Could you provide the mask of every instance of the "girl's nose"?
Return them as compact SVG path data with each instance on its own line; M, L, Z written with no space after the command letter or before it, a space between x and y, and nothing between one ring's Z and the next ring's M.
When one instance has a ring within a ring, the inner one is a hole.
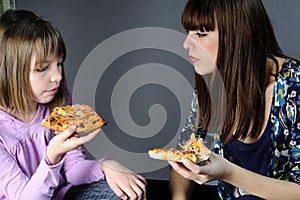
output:
M189 35L187 35L185 40L183 44L183 47L187 50L189 50L191 47L192 43L191 42L191 37L190 39Z
M53 73L51 75L50 81L53 82L60 82L62 78L61 74L61 70L59 68L55 68L54 70L53 68Z

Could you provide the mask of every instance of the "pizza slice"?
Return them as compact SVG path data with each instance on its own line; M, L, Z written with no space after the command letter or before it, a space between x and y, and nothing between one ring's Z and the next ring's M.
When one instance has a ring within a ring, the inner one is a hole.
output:
M201 160L198 155L195 154L195 152L183 152L179 150L173 148L169 149L160 148L156 148L148 151L149 156L154 159L163 160L170 160L178 162L182 162L183 158L187 158L196 163L199 163Z
M148 150L148 153L151 158L162 160L170 160L178 162L182 162L184 157L185 158L189 159L192 161L196 163L203 161L208 159L210 155L210 151L204 144L202 139L198 139L196 138L194 133L190 135L190 139L184 144L182 146L181 150L176 149L172 148L169 149L159 148Z
M107 121L105 120L98 114L89 106L84 104L72 104L74 105L69 105L61 107L55 107L52 111L48 117L41 122L41 125L45 127L56 131L61 131L59 132L66 130L69 126L74 125L78 126L77 127L76 132L79 133L88 133L102 127L103 126L107 124Z

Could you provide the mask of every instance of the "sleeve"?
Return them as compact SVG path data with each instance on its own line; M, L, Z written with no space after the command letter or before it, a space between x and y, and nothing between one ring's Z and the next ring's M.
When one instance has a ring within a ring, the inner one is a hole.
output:
M289 166L290 171L289 173L290 181L295 182L300 185L300 83L296 82L291 89L289 93L286 105L286 111L285 109L287 119L291 125L290 128L290 134L287 136L290 137L290 142L286 144L289 148L289 159L290 157Z
M77 185L90 183L104 179L104 175L100 167L100 165L103 160L104 159L98 160L91 160L87 159L84 150L82 146L77 149L69 152L65 155L65 158L63 168L63 173L66 177L67 181L73 185Z
M55 190L59 184L59 178L60 170L62 166L62 162L61 162L54 166L50 166L46 164L45 153L43 159L39 165L35 172L30 178L26 176L18 165L16 159L12 158L0 142L0 178L1 182L0 187L0 198L2 199L1 195L4 195L7 199L22 200L26 199L37 200L51 199Z

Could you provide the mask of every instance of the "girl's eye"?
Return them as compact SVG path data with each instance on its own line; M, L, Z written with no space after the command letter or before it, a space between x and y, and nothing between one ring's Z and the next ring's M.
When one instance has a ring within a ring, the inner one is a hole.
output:
M195 34L199 37L203 37L207 36L207 33L203 33L199 32Z
M46 71L49 67L50 66L44 66L40 68L37 68L36 71L38 72L42 72Z

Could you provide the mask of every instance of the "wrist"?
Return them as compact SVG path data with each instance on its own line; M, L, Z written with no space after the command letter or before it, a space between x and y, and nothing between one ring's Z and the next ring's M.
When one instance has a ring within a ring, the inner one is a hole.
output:
M108 166L111 159L107 158L102 158L100 161L100 168L104 175L106 174L106 170Z
M50 165L54 165L60 162L63 156L62 154L57 154L54 152L50 150L49 149L48 147L46 150L46 156Z
M230 178L232 175L232 171L235 171L233 170L236 165L232 163L226 159L225 158L224 168L224 172L222 177L221 178L222 180L228 182Z

